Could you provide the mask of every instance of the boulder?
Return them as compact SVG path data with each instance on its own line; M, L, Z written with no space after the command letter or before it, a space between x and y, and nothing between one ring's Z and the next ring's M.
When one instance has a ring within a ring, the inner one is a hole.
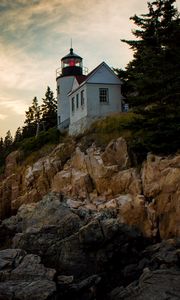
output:
M5 177L8 177L15 173L18 165L18 160L20 157L20 152L18 151L14 151L12 152L6 157L5 170Z
M121 170L126 169L130 167L130 160L127 147L127 144L124 138L120 137L116 140L113 140L109 143L104 152L101 156L104 163L104 164L109 166L112 165L118 165Z
M156 213L156 221L158 224L158 228L160 236L165 239L176 236L180 236L180 207L179 203L180 199L180 155L173 157L165 157L165 158L149 154L146 161L144 163L142 170L142 182L144 195L148 201L148 202L152 202L152 206L151 206Z
M101 153L96 149L92 148L88 150L86 158L86 163L88 172L93 182L96 189L99 194L107 194L112 196L123 193L141 194L142 189L140 177L136 169L132 168L125 170L119 171L118 165L105 165L103 161Z
M81 199L83 200L87 198L89 194L93 189L91 180L88 174L74 169L69 169L69 170L58 172L55 176L52 183L52 191L62 193L68 196L70 196L76 199Z
M158 299L159 300L164 300L168 299L175 300L180 298L180 284L179 286L180 278L180 271L171 269L166 269L162 270L158 270L154 271L145 270L142 276L140 277L138 285L134 282L125 288L121 287L114 290L111 294L110 300L125 300L123 299L132 300L141 300L145 299L152 300Z
M49 299L55 293L56 289L55 283L53 281L56 271L52 269L46 268L41 264L41 259L36 255L28 254L20 249L8 249L0 251L0 299L5 300L17 299L22 300L26 299L43 300Z

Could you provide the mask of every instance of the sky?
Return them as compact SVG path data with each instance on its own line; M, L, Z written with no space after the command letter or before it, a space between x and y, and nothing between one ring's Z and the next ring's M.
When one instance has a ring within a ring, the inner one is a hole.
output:
M111 67L120 68L124 68L132 58L132 53L127 44L121 42L121 39L129 39L133 38L132 31L135 27L133 23L129 18L135 14L139 15L147 12L147 0L33 0L0 0L0 113L0 137L4 137L7 131L10 130L13 136L18 127L23 125L25 118L25 114L32 102L32 99L37 96L40 105L49 85L56 97L56 69L60 67L61 58L69 52L71 37L72 40L74 52L83 57L83 63L90 71L104 61ZM180 0L176 0L176 4L180 7Z

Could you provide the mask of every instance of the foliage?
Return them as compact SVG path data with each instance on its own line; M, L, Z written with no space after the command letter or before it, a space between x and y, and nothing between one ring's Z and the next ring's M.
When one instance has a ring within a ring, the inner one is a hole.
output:
M4 171L4 166L5 160L7 156L13 149L13 140L10 130L8 130L4 139L4 141L1 137L0 140L0 167L1 171L0 173L1 173L3 169Z
M50 88L51 87L47 87L47 90L45 94L45 98L41 99L43 100L43 102L41 106L41 113L42 115L41 122L46 130L57 125L57 101L54 97L54 95Z
M20 148L23 152L25 156L29 155L31 152L36 151L42 148L44 145L49 144L55 144L59 143L60 137L60 132L55 128L51 128L47 131L44 131L40 132L38 136L25 139L20 143Z
M176 152L180 147L180 141L179 137L180 131L180 19L177 11L174 7L175 0L158 0L148 4L148 13L139 17L136 15L131 18L139 28L133 32L137 39L129 41L123 39L131 48L134 52L134 58L127 66L126 70L115 70L123 77L125 84L124 90L127 97L127 101L133 110L139 117L129 123L129 127L133 132L133 141L134 149L144 153L150 151L157 153L169 153Z
M28 111L25 112L25 119L24 123L27 124L23 127L22 134L23 138L25 138L33 136L37 133L37 129L39 125L40 121L41 114L40 110L40 106L38 105L38 101L37 97L34 97L32 101L32 105L29 107Z
M47 90L45 94L45 98L42 99L43 102L41 106L38 104L38 100L37 97L34 97L32 104L29 108L25 113L25 122L24 120L25 125L22 129L22 139L32 137L39 134L39 132L47 130L57 125L57 102L52 91L51 91L50 87L47 87Z
M79 135L76 139L80 141L81 147L84 151L86 149L93 143L103 148L113 139L115 139L121 136L129 140L131 139L131 131L130 129L126 129L127 125L130 122L134 119L134 114L131 112L127 113L123 113L113 114L102 119L95 121L91 126L83 135Z
M24 150L24 156L31 152L37 150L41 149L43 145L50 143L57 143L59 140L59 132L53 127L56 126L57 118L56 114L57 108L57 102L54 97L53 93L49 87L47 87L47 90L41 106L38 103L37 97L34 97L31 105L25 113L25 119L24 124L25 124L22 128L18 127L15 134L14 139L13 139L10 131L8 131L4 139L0 138L0 168L3 170L6 157L12 151L20 148Z

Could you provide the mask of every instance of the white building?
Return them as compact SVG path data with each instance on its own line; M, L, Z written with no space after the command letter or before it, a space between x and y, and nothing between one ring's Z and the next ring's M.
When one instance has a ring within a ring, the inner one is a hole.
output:
M107 115L111 113L122 111L122 105L121 82L120 80L105 62L102 63L87 75L83 75L82 58L74 53L71 47L70 53L61 60L62 64L61 73L57 72L57 89L58 111L58 129L65 129L69 128L69 134L77 134L82 132L96 119Z

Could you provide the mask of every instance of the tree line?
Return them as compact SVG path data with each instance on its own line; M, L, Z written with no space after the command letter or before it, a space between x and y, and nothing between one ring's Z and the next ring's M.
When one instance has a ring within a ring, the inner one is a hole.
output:
M176 0L156 0L147 3L148 7L148 13L140 16L134 15L131 19L137 27L133 32L135 40L122 40L133 50L133 58L128 64L125 70L121 69L114 69L123 82L123 93L130 108L134 112L135 117L123 126L132 132L130 143L133 151L143 159L149 151L154 153L169 154L179 151L180 147L180 19L178 10L175 6ZM48 87L42 104L40 107L36 97L33 99L32 104L26 112L24 126L18 129L13 140L9 131L4 140L0 138L0 153L6 155L7 151L11 150L11 146L15 145L26 138L36 136L40 130L47 130L56 125L57 119L57 103L50 88Z
M177 152L180 148L180 21L179 12L175 6L176 0L157 0L148 2L148 13L140 16L134 15L131 19L138 28L132 32L136 38L135 40L123 40L133 51L133 59L128 64L125 70L120 69L116 69L119 76L124 82L123 91L130 108L135 113L135 117L127 126L133 133L131 143L133 150L141 155L146 155L148 151L156 153L163 153L167 154Z
M5 157L13 150L17 148L21 142L28 138L38 136L39 133L43 131L47 131L51 128L56 127L57 123L57 101L55 98L53 92L48 85L44 98L42 98L42 103L43 104L39 105L37 97L34 97L31 105L25 113L25 117L24 126L20 127L16 130L14 138L13 138L9 129L6 134L5 138L0 138L0 166L3 165Z

